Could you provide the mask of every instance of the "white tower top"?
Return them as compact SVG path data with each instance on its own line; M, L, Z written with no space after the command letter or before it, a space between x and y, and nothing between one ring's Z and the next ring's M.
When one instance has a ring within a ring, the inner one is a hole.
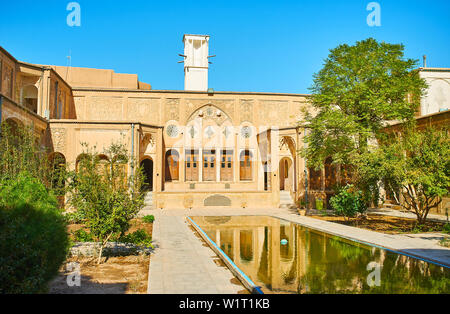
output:
M210 36L206 35L189 35L185 34L183 38L184 46L184 54L185 90L190 91L202 91L206 92L208 89L208 74L209 64L208 60L209 46L209 40Z

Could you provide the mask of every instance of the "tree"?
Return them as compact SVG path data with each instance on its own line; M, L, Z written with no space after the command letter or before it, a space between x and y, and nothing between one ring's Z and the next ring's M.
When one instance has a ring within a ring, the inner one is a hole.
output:
M18 125L14 122L10 123L6 122L2 123L0 130L0 180L17 177L20 173L25 172L29 173L32 177L36 178L49 190L53 191L55 195L65 195L66 190L64 185L67 175L65 161L59 160L59 155L55 158L49 160L48 155L49 151L40 145L40 140L31 127Z
M431 209L438 207L442 201L442 197L449 193L450 183L450 145L448 130L435 130L431 128L421 131L410 125L405 125L401 133L392 135L370 151L364 154L356 161L360 170L360 175L366 177L367 180L378 181L393 195L397 203L405 209L416 214L419 226L424 223Z
M21 172L16 176L8 179L0 178L0 294L26 294L46 292L49 283L57 273L65 259L69 249L69 239L64 218L59 210L56 198L51 191L47 190L45 186L27 172Z
M134 175L127 176L128 165L134 166L134 161L127 155L127 151L124 145L113 143L101 156L95 152L95 148L91 149L83 143L84 150L83 157L78 163L76 171L71 173L70 188L70 204L79 211L86 220L86 224L95 240L100 243L98 258L100 264L104 247L113 238L123 236L130 226L130 222L144 206L143 194L141 192L142 176L139 168Z
M302 155L307 158L309 165L316 168L322 167L325 160L331 156L334 164L353 165L353 160L367 151L368 145L371 141L375 141L377 136L386 125L387 121L395 120L406 121L413 119L414 114L420 103L420 97L427 86L425 81L419 77L418 71L413 71L419 61L404 58L404 46L400 44L379 43L372 38L358 42L353 46L344 44L332 49L323 67L314 77L311 100L315 115L307 112L304 124L308 126L310 130L305 138L307 149L303 149ZM372 182L355 182L365 193L373 189Z

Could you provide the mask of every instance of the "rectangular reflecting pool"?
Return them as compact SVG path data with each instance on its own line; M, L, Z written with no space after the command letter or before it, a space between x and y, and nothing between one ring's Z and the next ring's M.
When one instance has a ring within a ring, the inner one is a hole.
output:
M423 293L432 294L450 293L450 269L446 267L424 261L386 250L317 231L297 224L271 217L257 216L233 216L229 217L190 217L256 285L260 286L264 293L289 294L323 293L328 294L342 293L373 294L419 294Z

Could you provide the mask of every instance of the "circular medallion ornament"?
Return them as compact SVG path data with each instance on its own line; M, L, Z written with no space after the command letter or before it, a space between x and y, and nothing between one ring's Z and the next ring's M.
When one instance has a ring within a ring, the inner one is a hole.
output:
M169 137L174 138L178 136L179 132L178 127L175 125L169 125L167 128L166 132Z
M242 137L247 139L251 137L252 133L252 131L250 127L248 126L244 126L246 127L242 127L241 131L241 135Z

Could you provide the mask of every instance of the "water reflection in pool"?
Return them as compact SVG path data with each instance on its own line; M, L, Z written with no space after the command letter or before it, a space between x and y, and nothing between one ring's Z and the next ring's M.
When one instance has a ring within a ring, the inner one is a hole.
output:
M260 286L265 293L435 293L450 293L450 269L416 259L320 232L289 222L270 217L256 216L237 216L233 217L191 217L206 233L255 284ZM368 269L368 265L374 262L381 266L378 286L368 286L368 277L372 280L377 279L377 268Z

